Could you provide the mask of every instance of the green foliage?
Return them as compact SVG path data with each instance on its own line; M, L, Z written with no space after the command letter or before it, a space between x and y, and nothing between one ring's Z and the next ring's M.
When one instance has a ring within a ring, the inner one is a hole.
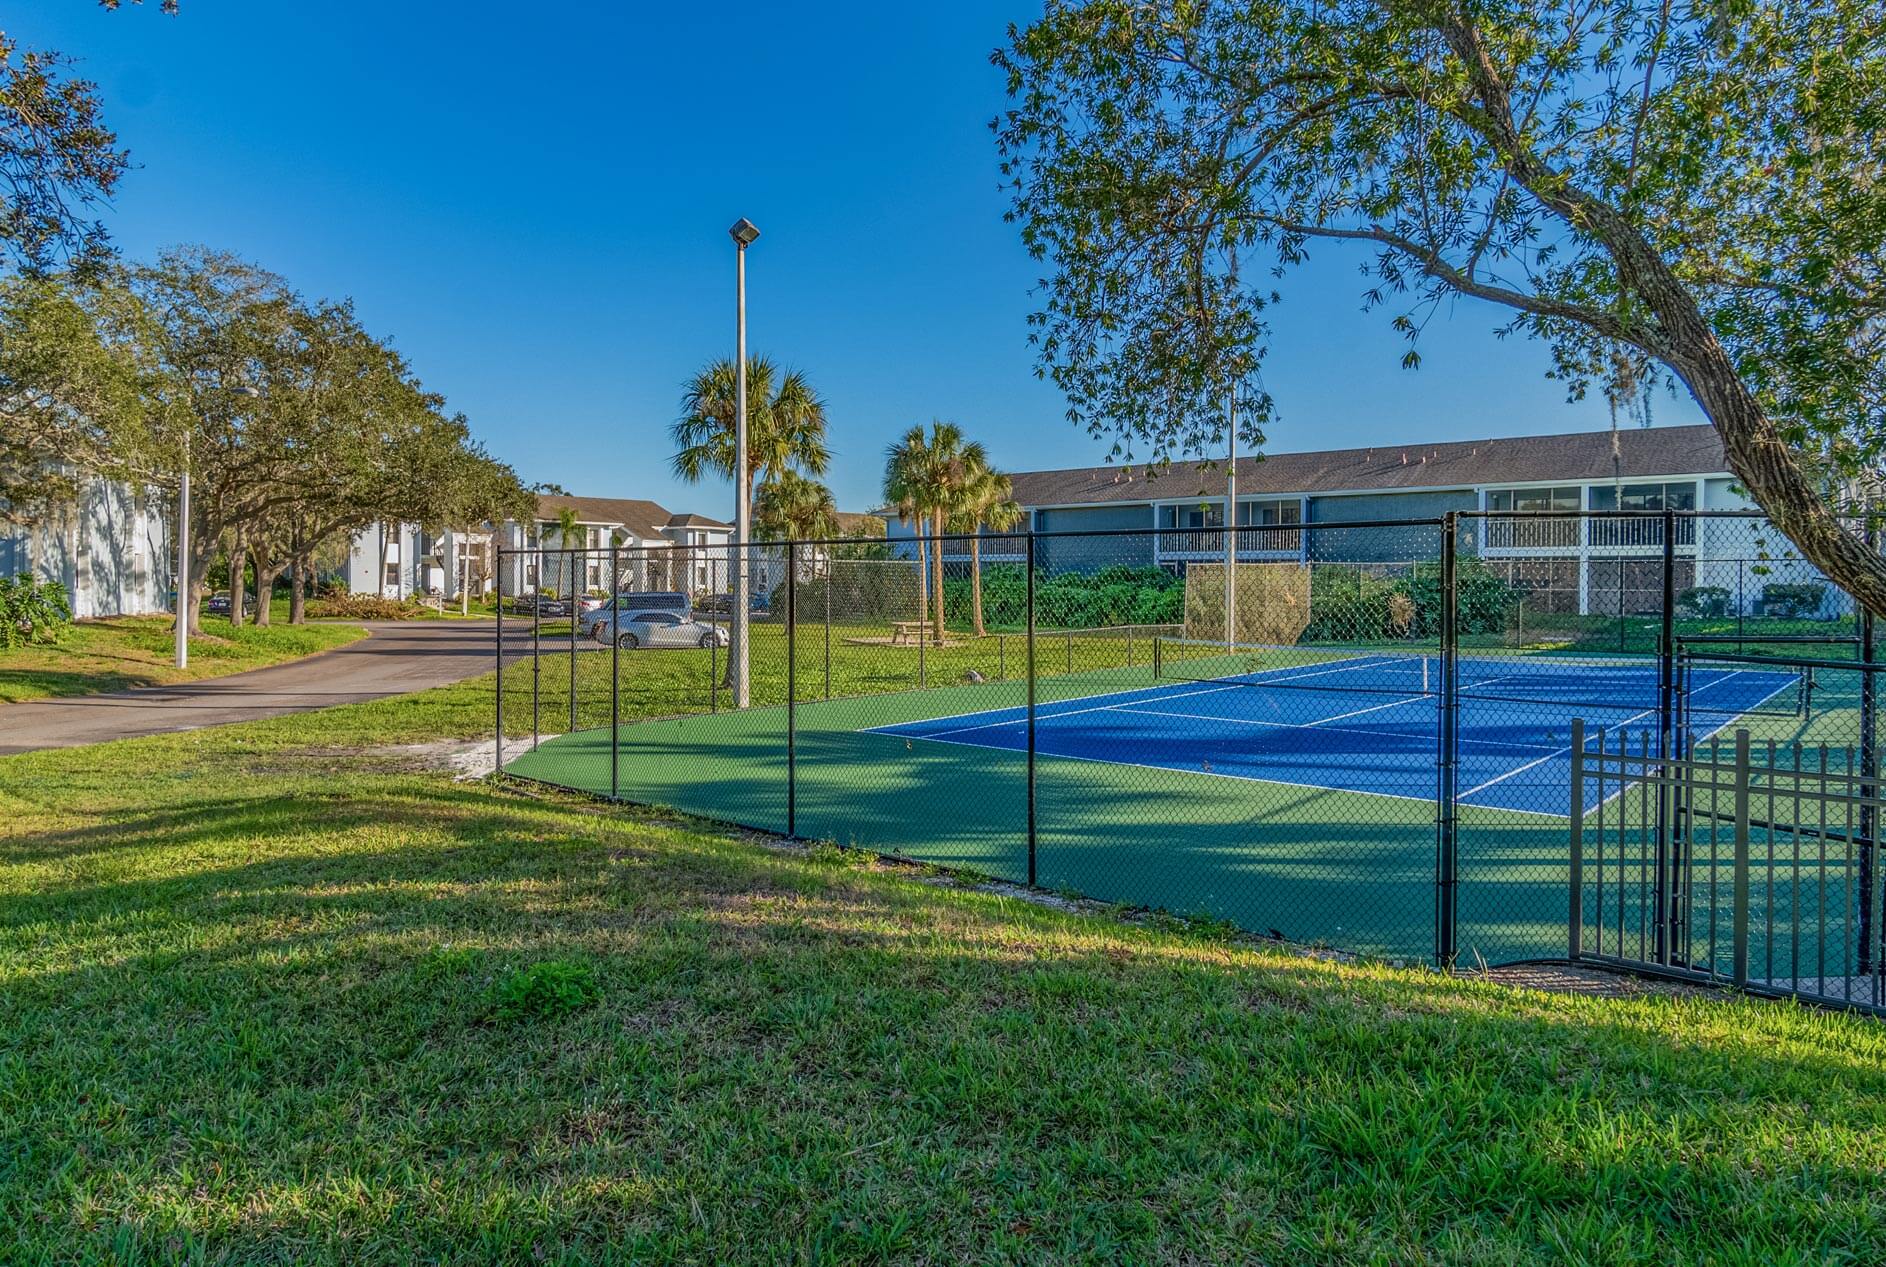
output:
M72 622L72 613L68 594L63 585L53 581L38 582L29 572L10 578L0 576L0 647L12 648L34 643L55 643L63 629Z
M1818 614L1826 597L1828 585L1817 582L1771 583L1764 586L1762 592L1762 612L1767 617L1778 619L1800 619L1811 618Z
M497 985L493 999L493 1014L499 1021L529 1021L558 1019L593 1005L602 994L589 964L565 960L546 960L513 972Z
M431 615L431 611L414 600L398 600L381 596L360 594L339 594L310 601L306 612L311 618L324 619L398 620L418 619Z
M1304 639L1313 642L1375 641L1402 638L1431 639L1439 636L1443 604L1440 562L1413 565L1412 571L1386 576L1372 574L1359 567L1332 564L1316 565L1312 571L1311 622ZM1476 559L1461 558L1456 567L1458 632L1463 636L1502 632L1520 595L1511 585Z
M1036 590L1036 626L1045 629L1088 629L1125 625L1182 624L1184 617L1184 578L1161 568L1112 565L1091 573L1038 574ZM1026 570L1022 565L1002 564L983 568L983 601L986 624L998 628L1017 629L1026 627ZM956 616L951 627L967 627L970 580L952 576L945 581L946 602Z
M1542 339L1573 399L1596 387L1621 404L1662 383L1691 392L1723 436L1743 484L1820 571L1886 612L1886 564L1839 531L1831 512L1853 489L1874 490L1886 441L1879 402L1886 396L1886 184L1877 173L1886 99L1886 9L1875 0L1661 6L1641 0L1418 4L1267 0L1212 4L1165 0L1051 0L995 54L1011 103L993 125L1023 244L1046 268L1032 340L1040 368L1065 394L1070 419L1095 435L1117 435L1116 454L1158 462L1222 448L1227 384L1238 384L1247 443L1258 438L1271 406L1259 379L1276 276L1317 252L1356 251L1366 307L1386 309L1414 367L1422 328L1463 294L1504 308L1512 331ZM1795 460L1754 462L1780 439Z
M1729 589L1719 586L1698 585L1687 588L1677 594L1678 611L1682 616L1693 619L1719 619L1727 617L1730 613L1732 595Z

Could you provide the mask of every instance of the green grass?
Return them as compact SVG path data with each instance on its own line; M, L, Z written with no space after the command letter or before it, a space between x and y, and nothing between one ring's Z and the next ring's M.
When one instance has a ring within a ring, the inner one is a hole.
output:
M1886 1031L1857 1018L1734 999L1552 997L1384 966L1311 960L1228 940L1223 927L1122 924L932 882L828 848L790 855L687 822L452 783L362 742L411 739L462 714L471 685L319 714L0 760L0 1261L132 1263L1238 1261L1358 1263L1795 1263L1880 1260L1886 1246Z
M234 626L224 617L203 616L201 636L191 639L188 669L178 670L172 661L174 646L170 616L121 617L78 622L62 631L57 643L0 651L0 704L50 697L80 695L216 677L297 659L365 637L365 630L355 625L333 624L287 625L284 602L271 627Z

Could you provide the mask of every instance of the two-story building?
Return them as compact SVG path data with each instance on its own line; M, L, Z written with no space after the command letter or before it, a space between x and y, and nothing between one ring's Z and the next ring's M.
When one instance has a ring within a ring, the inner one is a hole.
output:
M1551 518L1535 512L1745 510L1752 505L1739 491L1713 426L1696 425L1272 454L1237 461L1236 548L1240 561L1391 565L1434 557L1433 528L1397 527L1397 520L1432 519L1453 510L1488 512L1462 522L1460 545L1548 611L1607 614L1653 610L1661 605L1662 521L1654 519ZM1176 464L1163 471L1109 466L1015 473L1014 494L1037 533L1117 533L1109 536L1042 536L1037 543L1037 565L1053 571L1090 570L1113 563L1181 570L1190 562L1223 559L1227 471L1218 464ZM1679 520L1674 548L1677 589L1716 584L1739 595L1759 595L1746 576L1752 560L1770 567L1792 556L1784 541L1747 521ZM984 535L983 560L1020 560L1021 538ZM913 527L900 521L891 528L901 553L914 554ZM966 562L967 550L956 542L945 546L945 564ZM1317 524L1365 525L1346 529L1304 530Z
M565 594L609 591L612 547L618 550L621 587L635 590L704 589L721 584L730 525L697 514L675 513L650 500L541 495L531 521L432 533L415 524L373 525L356 535L350 554L346 580L352 593L376 593L396 598L428 593L456 599L461 577L469 576L474 593L532 594L541 588ZM561 511L573 511L576 521L567 539L561 527ZM507 552L500 569L494 544Z

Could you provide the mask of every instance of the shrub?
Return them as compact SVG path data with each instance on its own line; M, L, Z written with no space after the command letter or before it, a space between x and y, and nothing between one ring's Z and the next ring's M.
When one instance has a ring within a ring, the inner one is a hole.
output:
M552 960L537 963L512 973L497 985L494 1001L494 1014L500 1021L556 1019L591 1006L601 994L589 965L571 961Z
M1721 619L1730 615L1731 592L1727 588L1719 586L1693 586L1680 591L1676 598L1679 614L1692 619Z
M374 595L341 594L333 597L313 600L306 606L309 618L323 618L393 620L417 619L427 614L431 610L414 601L402 601Z
M1814 617L1821 608L1827 592L1827 585L1817 582L1771 583L1764 586L1762 593L1763 612L1766 616L1779 619L1801 619Z
M73 621L69 597L63 586L53 581L38 582L27 572L11 578L0 576L0 647L16 647L36 642L47 643L56 642L60 631Z

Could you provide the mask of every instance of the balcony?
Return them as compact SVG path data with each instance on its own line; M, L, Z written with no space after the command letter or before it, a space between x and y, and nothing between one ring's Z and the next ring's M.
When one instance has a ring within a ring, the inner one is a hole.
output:
M1555 518L1520 515L1485 519L1483 553L1490 556L1565 555L1579 553L1582 535L1591 554L1655 553L1662 550L1664 521L1660 518ZM1676 520L1676 550L1693 553L1696 541L1695 520L1681 517Z
M1156 535L1158 559L1207 560L1222 558L1225 552L1227 533L1221 529L1160 529ZM1282 525L1277 527L1241 528L1235 532L1237 557L1241 559L1299 558L1302 548L1302 529L1296 525Z
M981 535L978 545L979 557L983 562L1000 561L1020 561L1026 558L1026 535L994 534L985 533ZM971 545L967 539L950 539L946 537L942 543L942 556L945 561L967 561L971 554Z

